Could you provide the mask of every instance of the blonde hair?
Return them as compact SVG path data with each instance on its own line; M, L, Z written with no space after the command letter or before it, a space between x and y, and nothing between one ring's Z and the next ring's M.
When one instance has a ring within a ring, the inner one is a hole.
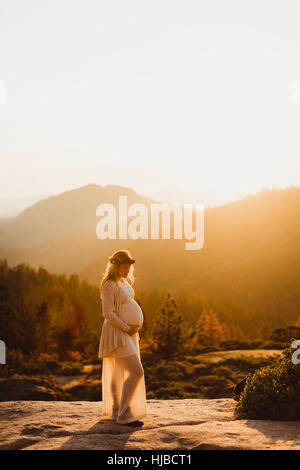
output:
M132 286L135 280L134 271L134 266L135 260L131 256L130 252L127 250L117 250L110 256L108 261L99 287L100 291L100 297L102 300L102 288L105 282L110 279L117 282L118 276L118 269L121 264L126 263L130 263L131 265L127 278L127 279Z

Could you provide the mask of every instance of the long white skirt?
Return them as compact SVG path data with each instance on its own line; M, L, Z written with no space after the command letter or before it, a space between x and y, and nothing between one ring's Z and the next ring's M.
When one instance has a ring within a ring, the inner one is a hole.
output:
M102 385L103 417L112 419L116 419L118 423L123 424L140 419L147 416L146 391L144 373L140 358L139 335L140 334L136 333L130 337L131 340L128 345L118 347L108 356L103 357L102 370Z

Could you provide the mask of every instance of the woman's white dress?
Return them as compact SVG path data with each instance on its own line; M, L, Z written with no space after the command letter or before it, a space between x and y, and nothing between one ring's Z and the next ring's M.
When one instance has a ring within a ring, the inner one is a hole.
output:
M139 305L134 299L134 290L125 278L122 282L118 282L111 280L106 281L102 288L102 311L105 319L103 324L102 329L99 347L99 358L103 358L102 371L102 385L103 417L112 418L116 418L118 413L118 408L122 394L123 385L128 376L128 372L126 369L126 357L135 354L140 364L140 352L139 343L140 337L138 332L132 335L127 334L130 325L138 325L142 328L143 320L143 313ZM130 400L130 415L124 422L128 422L139 419L147 415L145 380L143 375L138 382L134 392ZM124 358L124 360L118 360L118 358Z

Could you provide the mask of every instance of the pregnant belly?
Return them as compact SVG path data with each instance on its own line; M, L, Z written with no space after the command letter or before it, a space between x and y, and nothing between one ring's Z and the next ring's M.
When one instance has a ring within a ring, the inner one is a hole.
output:
M120 314L120 318L125 322L130 325L137 325L142 326L143 322L143 313L140 307L137 302L133 299L126 303L121 305Z

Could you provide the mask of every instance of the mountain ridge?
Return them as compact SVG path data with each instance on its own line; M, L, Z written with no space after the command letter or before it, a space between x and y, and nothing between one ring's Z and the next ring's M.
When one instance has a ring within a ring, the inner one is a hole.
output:
M0 258L6 258L9 264L28 263L37 268L42 265L51 272L58 274L65 272L67 274L78 273L81 279L85 278L95 284L99 283L109 255L118 248L129 249L137 261L135 265L136 283L138 290L149 292L162 287L178 292L185 288L195 292L201 291L209 297L214 297L230 303L241 316L247 316L250 321L258 316L263 319L271 315L274 319L274 327L296 320L300 303L299 281L300 269L300 187L293 187L283 190L265 190L255 195L249 195L238 201L205 210L204 219L204 247L197 251L186 251L184 245L186 239L130 240L99 240L96 235L96 216L92 209L92 222L86 230L72 230L68 233L58 235L47 241L42 241L30 247L16 249L0 246ZM115 198L119 195L114 187Z

